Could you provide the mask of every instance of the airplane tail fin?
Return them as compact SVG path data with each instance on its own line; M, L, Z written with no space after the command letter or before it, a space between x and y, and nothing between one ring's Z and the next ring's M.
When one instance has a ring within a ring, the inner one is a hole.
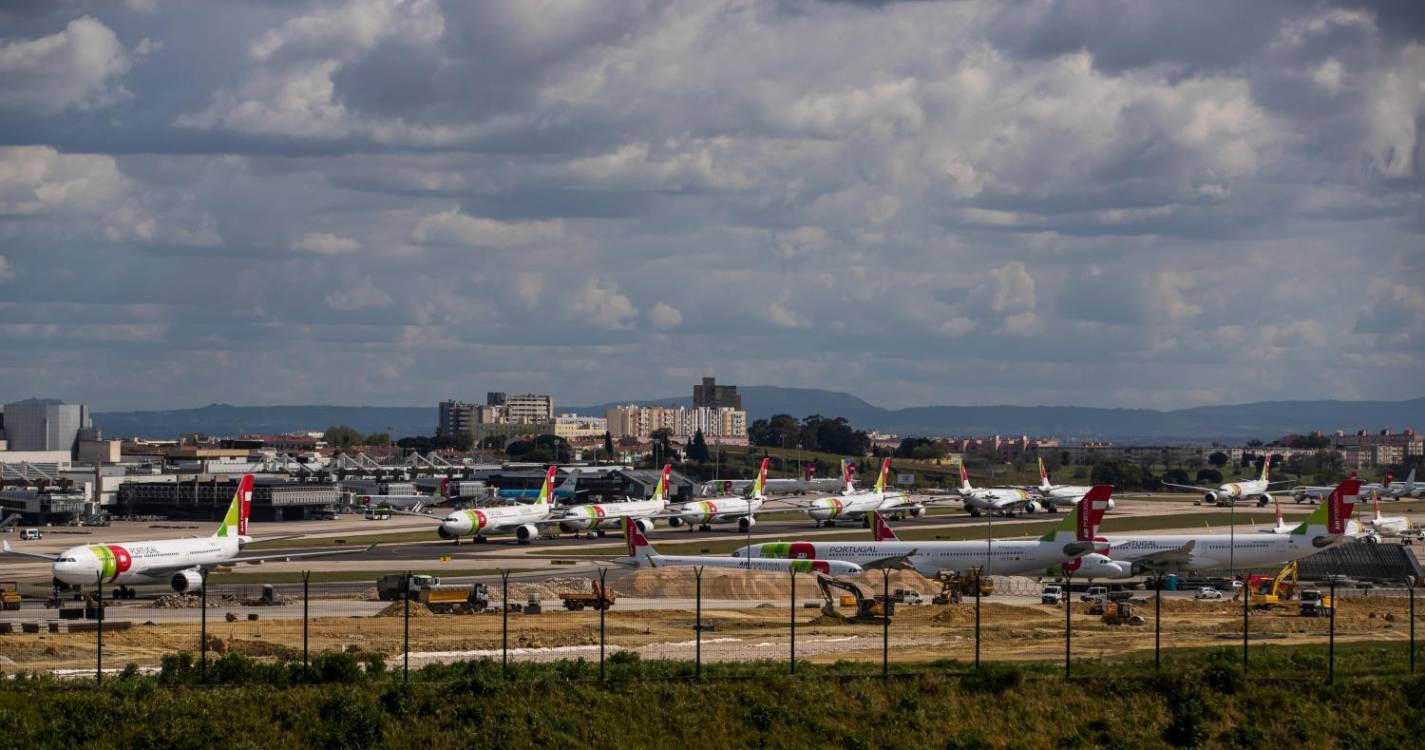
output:
M1041 538L1042 541L1052 541L1062 535L1073 534L1076 541L1092 541L1097 537L1100 524L1110 504L1113 489L1111 485L1094 485L1056 527Z
M1320 505L1300 524L1291 532L1296 535L1308 535L1313 527L1320 528L1324 526L1328 534L1339 535L1346 533L1348 523L1357 503L1361 484L1359 478L1351 477L1341 482L1332 492L1325 502Z
M1377 492L1373 491L1372 493L1372 497L1374 512L1374 521L1378 523L1381 521L1382 517L1379 502L1379 496Z
M1283 514L1281 509L1279 497L1274 496L1273 500L1274 500L1276 521L1276 525L1279 529L1283 524Z
M973 487L971 486L967 471L964 463L961 460L960 467L960 490L964 492L972 491Z
M651 499L656 502L661 502L665 500L666 496L668 483L671 471L671 463L664 466L657 484Z
M804 479L808 483L814 481L816 473L816 461L807 462Z
M849 493L854 491L855 462L849 459L842 459L842 473L844 488L844 492Z
M437 492L437 495L443 497L449 497L449 485L450 479L447 477L442 479Z
M1038 465L1040 477L1040 486L1041 490L1047 491L1052 488L1049 476L1042 457L1038 457Z
M551 464L548 468L542 487L535 504L540 505L550 504L553 499L554 480L557 473L557 467Z
M874 541L898 541L898 537L879 512L873 510L868 513L871 520L874 537Z
M888 476L890 469L891 459L888 457L883 460L883 462L875 488L875 492L878 494L884 493L887 484Z
M760 466L758 474L751 491L750 498L762 498L764 495L764 490L769 462L770 458L764 458Z
M254 479L253 474L245 474L241 479L222 523L212 536L219 537L241 537L247 535L247 524L250 510Z
M1269 481L1269 474L1272 456L1269 452L1264 458L1263 464L1260 477L1261 481L1265 482Z
M625 515L622 519L622 524L627 546L629 557L639 561L644 561L656 555L656 552L633 518Z

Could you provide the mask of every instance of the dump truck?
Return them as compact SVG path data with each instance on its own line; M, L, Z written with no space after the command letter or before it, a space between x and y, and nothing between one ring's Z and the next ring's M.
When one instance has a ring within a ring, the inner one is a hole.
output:
M466 614L482 612L488 608L489 604L488 588L484 583L464 586L444 586L438 585L421 587L414 598L433 612L440 614Z
M10 581L5 582L0 582L0 609L7 610L20 610L22 598L18 591L18 582Z
M975 572L969 572L962 575L954 571L940 571L936 576L936 580L941 583L941 590L932 600L932 604L947 604L957 602L966 597L974 597L978 588L980 596L990 596L995 590L994 581L989 577L983 577Z
M1300 592L1300 615L1307 617L1329 616L1334 608L1334 599L1329 595L1324 594L1319 590L1309 589Z
M377 588L378 598L383 601L393 601L401 599L406 592L406 574L388 574L377 580ZM428 575L410 575L410 586L413 591L419 591L422 587L437 586L441 583L437 577Z
M587 607L591 607L596 610L605 610L612 606L617 597L615 592L602 588L599 583L595 580L592 592L567 592L558 594L565 608L571 611L580 611Z

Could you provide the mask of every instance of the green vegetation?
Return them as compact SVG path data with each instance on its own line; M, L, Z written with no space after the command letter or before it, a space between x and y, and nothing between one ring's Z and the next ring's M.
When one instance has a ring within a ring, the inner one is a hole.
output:
M17 678L0 695L0 747L49 748L102 747L496 747L863 748L1255 748L1416 748L1425 714L1418 702L1425 678L1401 675L1401 650L1371 647L1338 650L1337 684L1325 685L1323 648L1268 650L1253 660L1251 675L1244 675L1232 650L1170 652L1160 674L1143 662L1075 664L1075 683L1065 684L1059 665L986 664L980 671L956 661L893 667L891 680L881 681L878 664L799 664L795 678L778 662L707 665L699 682L691 662L642 661L633 653L615 653L608 661L606 683L599 683L597 663L514 664L506 677L497 661L470 662L415 670L404 684L399 669L375 655L323 654L307 669L296 663L259 663L230 653L209 664L205 689L190 654L169 656L156 677L129 670L98 689L88 682Z

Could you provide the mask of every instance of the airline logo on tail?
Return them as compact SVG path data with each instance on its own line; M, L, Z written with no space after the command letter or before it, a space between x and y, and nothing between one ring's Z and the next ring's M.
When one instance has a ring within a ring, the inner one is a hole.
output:
M1038 466L1041 479L1041 487L1046 488L1052 486L1046 469L1042 457L1038 458Z
M639 560L649 561L654 552L649 542L638 527L634 519L628 516L624 516L621 521L626 540L629 557Z
M869 515L871 519L875 541L898 541L898 537L878 511L870 511Z
M1316 508L1307 519L1292 531L1293 535L1307 535L1313 527L1319 528L1324 524L1329 535L1341 535L1346 533L1347 524L1357 502L1361 483L1359 479L1353 477L1342 481L1331 494L1326 503Z
M540 505L549 504L552 498L553 484L557 471L557 466L551 465L547 471L545 479L535 504Z
M663 502L665 498L666 493L671 470L671 464L666 464L663 468L658 482L655 488L652 498L653 502Z
M854 491L855 462L849 459L841 459L844 492L849 493Z
M213 536L218 537L246 536L247 532L247 523L250 511L254 479L253 475L245 474L240 481L222 523Z
M752 488L750 497L754 498L758 498L762 497L766 480L766 475L769 463L769 458L764 458L762 462L755 482Z
M1260 481L1268 481L1270 465L1271 465L1271 454L1268 454L1264 459L1263 465L1260 477Z
M1068 515L1051 531L1039 539L1043 541L1053 541L1062 534L1073 533L1076 541L1093 541L1097 536L1099 527L1110 503L1112 492L1112 485L1094 485Z
M884 492L887 482L888 474L890 469L891 459L888 457L884 459L878 479L875 487L875 491L878 495Z
M972 489L966 468L962 460L960 465L960 469L961 491L971 491Z

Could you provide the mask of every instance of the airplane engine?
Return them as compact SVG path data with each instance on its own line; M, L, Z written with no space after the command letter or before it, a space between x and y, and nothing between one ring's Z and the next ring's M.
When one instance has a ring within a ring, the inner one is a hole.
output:
M645 533L651 532L654 528L654 524L652 520L646 519L637 519L633 522L640 532Z
M458 536L447 528L444 524L437 527L437 533L440 538L446 540L456 539Z
M1025 504L1025 512L1031 514L1039 512L1042 509L1040 505L1037 501L1030 501Z
M1263 493L1258 500L1258 507L1266 507L1273 501L1273 497L1268 493Z
M1205 505L1217 505L1218 496L1216 492L1208 491L1204 496L1203 501Z
M172 578L170 583L173 590L178 593L182 593L197 592L201 590L203 585L203 578L200 571L191 569L178 572Z
M559 522L559 527L562 532L571 533L586 530L592 527L592 523L586 519L574 519Z
M1107 501L1107 506L1106 510L1113 510L1116 506L1115 501L1111 498Z
M756 521L755 517L745 516L738 519L738 527L739 531L746 531L755 525Z
M529 544L539 535L538 527L533 524L525 524L515 528L515 534L519 543L524 544Z
M677 528L682 526L686 522L680 517L675 516L668 518L668 525L673 528Z
M919 517L923 515L925 510L923 506L914 506L909 510L909 514L913 517Z
M1129 562L1114 560L1104 555L1095 553L1082 556L1080 568L1075 572L1076 576L1091 578L1103 578L1116 579L1130 577L1135 574L1134 565Z

